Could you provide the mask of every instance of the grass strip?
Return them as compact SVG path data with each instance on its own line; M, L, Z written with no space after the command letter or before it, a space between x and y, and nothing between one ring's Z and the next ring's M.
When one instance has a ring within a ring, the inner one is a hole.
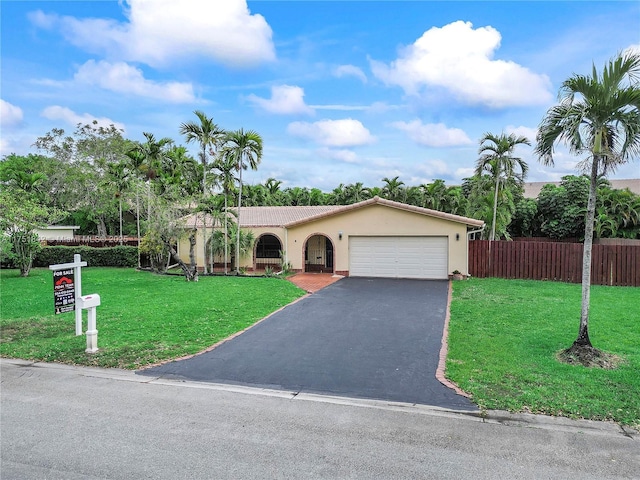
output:
M446 376L472 395L473 401L483 408L536 413L597 420L611 420L638 428L640 423L640 288L592 286L589 330L593 346L621 357L616 369L589 368L558 362L557 353L571 345L578 332L581 295L580 285L553 282L495 279L472 279L465 282L454 282Z

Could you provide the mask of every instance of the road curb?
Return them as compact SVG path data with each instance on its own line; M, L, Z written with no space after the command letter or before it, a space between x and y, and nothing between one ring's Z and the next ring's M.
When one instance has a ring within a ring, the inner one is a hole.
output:
M358 398L345 397L236 385L178 380L138 375L133 371L120 369L109 369L61 364L29 361L20 359L0 358L0 367L11 365L22 368L42 368L63 371L80 376L130 382L155 386L203 389L248 395L255 395L286 399L293 401L305 401L364 408L372 408L382 410L460 419L509 427L533 428L601 436L623 436L633 440L640 440L640 431L611 422L575 419L525 413L514 413L499 410L473 411L456 410L427 405Z

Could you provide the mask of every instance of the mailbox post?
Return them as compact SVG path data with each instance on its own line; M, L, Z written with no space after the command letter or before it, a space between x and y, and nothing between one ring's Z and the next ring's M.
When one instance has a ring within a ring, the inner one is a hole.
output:
M86 353L94 353L98 351L97 343L98 335L96 317L96 307L100 305L100 296L97 294L92 294L79 297L79 305L80 309L86 309L88 314L88 322L86 334L86 340L87 344Z

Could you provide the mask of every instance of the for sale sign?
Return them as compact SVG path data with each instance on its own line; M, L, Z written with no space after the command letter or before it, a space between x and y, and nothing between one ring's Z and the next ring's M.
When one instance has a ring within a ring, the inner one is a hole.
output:
M54 290L54 296L55 314L59 314L76 310L75 309L75 295L74 272L73 268L69 269L57 270L53 270Z

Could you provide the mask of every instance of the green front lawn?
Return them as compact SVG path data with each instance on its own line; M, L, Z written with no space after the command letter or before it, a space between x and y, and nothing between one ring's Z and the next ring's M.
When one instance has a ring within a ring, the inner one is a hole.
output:
M577 335L580 311L581 285L552 282L496 279L472 279L465 282L454 282L446 376L472 395L473 401L488 409L502 409L599 420L612 420L629 425L640 426L640 288L592 286L589 331L594 346L620 357L621 363L616 369L608 370L563 364L556 360L556 353L570 346Z
M131 269L105 268L82 268L82 294L99 293L102 305L97 309L98 351L95 355L85 354L86 342L85 336L75 336L75 317L73 312L54 315L52 272L47 269L34 269L28 278L20 278L16 270L0 270L0 356L105 367L137 368L169 359L196 353L245 328L305 293L288 281L276 278L222 277L201 277L198 283L187 283L181 276L160 276ZM84 313L84 330L86 330L86 313Z
M580 286L565 283L494 279L474 279L454 284L446 375L471 395L482 408L501 409L596 419L611 419L627 425L640 426L640 288L620 287L592 287L590 331L594 345L620 357L621 363L616 370L591 369L563 364L555 360L557 352L571 345L577 333L580 304ZM180 276L159 276L129 269L85 268L83 272L83 294L100 293L102 302L97 315L99 352L93 355L85 354L86 337L74 335L74 313L53 315L52 271L35 269L29 278L20 278L15 270L0 270L0 356L106 367L136 368L198 352L245 328L304 294L291 283L278 278L227 277L201 277L199 283L188 283Z

